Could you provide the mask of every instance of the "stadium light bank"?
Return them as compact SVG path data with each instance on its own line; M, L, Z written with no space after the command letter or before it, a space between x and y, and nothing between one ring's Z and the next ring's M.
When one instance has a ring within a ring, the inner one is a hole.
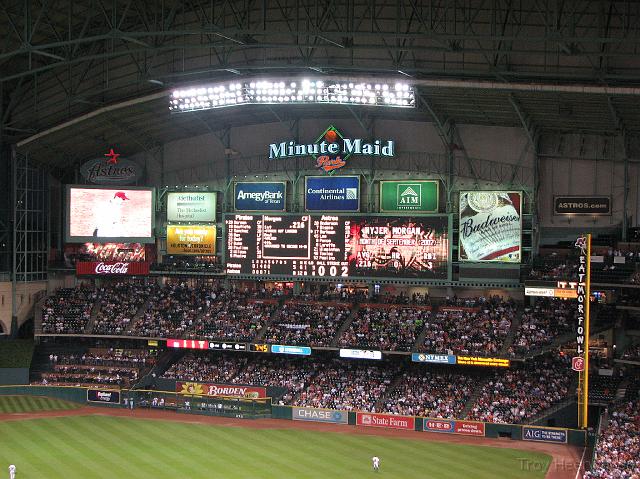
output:
M404 108L415 108L416 104L414 87L404 82L351 82L342 80L323 78L282 81L262 80L231 81L175 90L170 94L169 107L170 112L182 112L204 110L251 104L333 104Z

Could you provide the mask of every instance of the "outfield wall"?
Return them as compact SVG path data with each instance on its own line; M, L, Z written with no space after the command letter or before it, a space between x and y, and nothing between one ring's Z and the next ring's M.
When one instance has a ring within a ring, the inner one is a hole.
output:
M328 423L385 429L396 429L491 438L507 438L515 440L561 444L567 444L583 447L587 445L587 433L582 430L529 425L490 423L475 421L409 416L305 407L271 405L270 416L275 419ZM31 386L0 386L0 395L24 395L47 396L74 402L115 407L125 407L124 401L131 392L140 393L154 393L178 396L185 396L194 400L203 396L185 395L163 391L118 391L118 402L114 403L102 398L97 401L88 402L88 391L94 395L99 391L109 392L114 390L96 388L35 385ZM172 410L206 415L206 411L184 410L173 406ZM205 398L214 401L225 400L222 397ZM227 399L237 401L244 400L237 397Z

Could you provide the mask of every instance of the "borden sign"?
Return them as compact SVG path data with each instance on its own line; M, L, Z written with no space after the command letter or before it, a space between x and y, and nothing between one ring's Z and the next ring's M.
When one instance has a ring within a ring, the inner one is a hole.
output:
M219 384L213 383L178 382L176 382L176 393L202 396L221 397L252 398L266 398L266 388L262 387Z

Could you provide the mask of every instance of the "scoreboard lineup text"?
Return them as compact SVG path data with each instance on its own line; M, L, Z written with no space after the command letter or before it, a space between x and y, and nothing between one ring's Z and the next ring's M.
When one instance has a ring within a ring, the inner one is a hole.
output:
M398 217L318 214L284 215L258 215L236 214L225 217L228 274L350 277L400 277L444 279L448 278L449 248L449 218L445 215L426 217Z

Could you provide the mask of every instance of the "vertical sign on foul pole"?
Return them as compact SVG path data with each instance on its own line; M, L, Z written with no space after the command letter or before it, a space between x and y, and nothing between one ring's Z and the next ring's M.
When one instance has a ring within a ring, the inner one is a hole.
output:
M583 366L580 370L579 375L578 400L578 424L580 428L588 428L589 360L590 311L590 279L591 233L578 238L575 244L579 251L578 277L577 294L577 325L576 329L577 353L578 358L583 357Z

